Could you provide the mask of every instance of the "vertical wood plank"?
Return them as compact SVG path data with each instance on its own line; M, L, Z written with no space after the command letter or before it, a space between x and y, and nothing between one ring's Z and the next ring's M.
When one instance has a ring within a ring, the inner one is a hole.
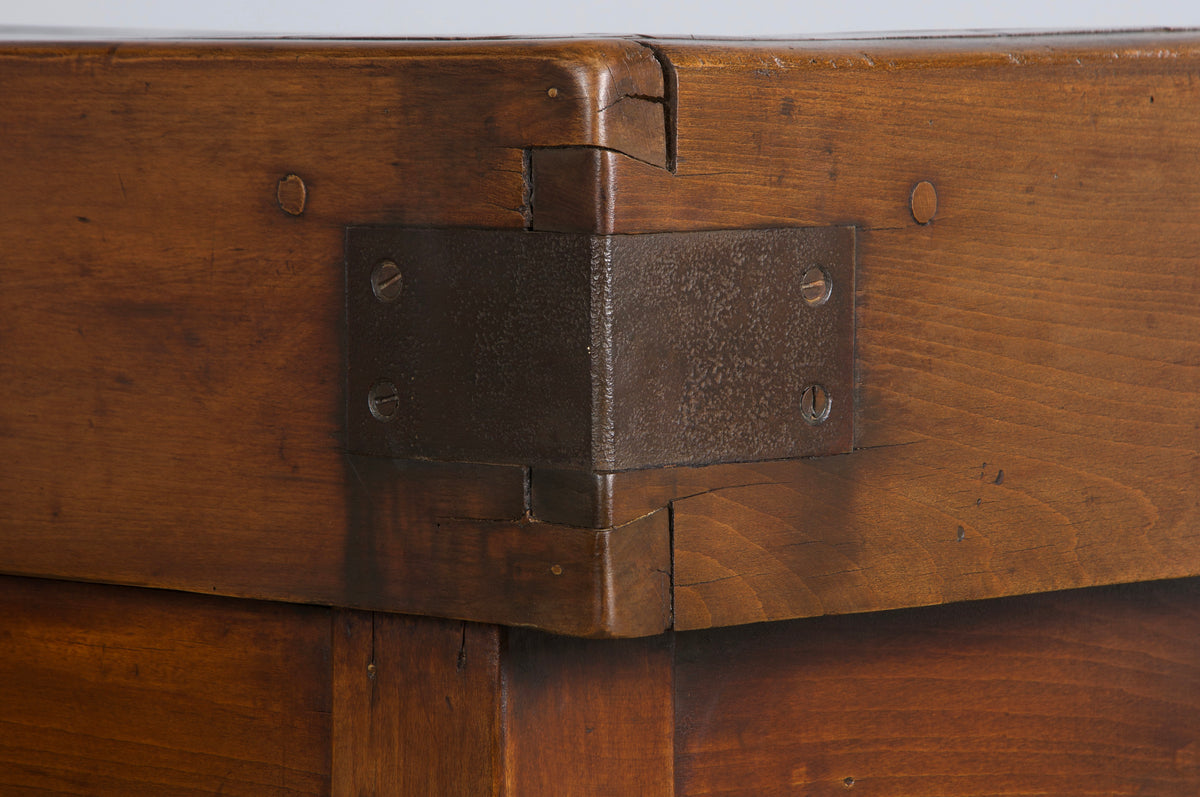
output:
M517 629L510 631L504 670L507 696L505 797L607 797L614 795L668 796L673 794L673 716L671 635L629 640L584 640L552 636L539 632Z
M415 795L481 797L500 794L500 730L499 627L380 613L340 611L334 617L334 696L333 797L411 797Z

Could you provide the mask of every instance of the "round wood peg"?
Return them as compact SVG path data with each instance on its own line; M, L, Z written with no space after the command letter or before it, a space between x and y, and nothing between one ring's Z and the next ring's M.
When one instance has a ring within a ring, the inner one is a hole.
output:
M281 210L290 215L299 216L304 212L307 196L307 188L302 178L295 174L289 174L279 180L277 187L277 201Z
M938 201L936 190L932 183L925 181L920 181L913 187L910 197L910 205L912 216L917 223L924 225L929 223L936 214Z

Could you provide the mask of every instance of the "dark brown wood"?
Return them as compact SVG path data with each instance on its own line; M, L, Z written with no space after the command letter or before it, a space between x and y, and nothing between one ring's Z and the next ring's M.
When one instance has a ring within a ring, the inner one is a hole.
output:
M1197 85L1183 77L1200 59L1200 41L1193 32L1104 37L1051 36L741 44L664 41L655 45L675 76L677 172L669 173L618 155L595 156L606 206L592 212L547 210L546 228L599 220L608 232L855 223L861 234L857 327L859 383L858 450L848 456L801 462L764 478L761 465L714 474L630 475L631 495L609 483L609 497L545 517L582 524L626 517L671 499L675 481L715 492L675 504L676 624L683 629L830 612L870 610L1200 573L1195 493L1200 449L1200 289L1193 264L1200 237L1192 208L1200 190L1200 174L1186 166L1200 157ZM912 215L913 186L925 180L936 189L937 214L923 226ZM534 506L545 505L533 474ZM535 187L545 171L534 158Z
M1100 491L1042 497L1038 480L1050 469L1045 463L1031 463L1029 471L978 464L971 478L941 493L941 484L952 480L927 462L928 446L912 446L910 458L885 448L893 479L909 485L924 473L930 482L925 492L897 495L885 486L860 482L862 467L882 467L884 458L870 450L837 461L797 463L770 472L747 468L742 475L747 486L718 490L674 503L676 628L686 629L790 617L867 611L1044 591L1093 584L1190 575L1195 569L1194 533L1185 527L1146 537L1141 530L1151 523L1148 506L1135 534L1129 528L1136 516L1122 514L1118 505L1109 518L1096 518L1091 528L1081 524L1102 500L1120 504L1122 494Z
M352 455L351 505L355 514L349 519L347 589L342 599L352 605L505 624L530 625L560 633L591 637L656 635L671 625L669 512L660 511L610 529L583 529L541 522L514 512L518 504L482 506L499 512L478 514L469 506L454 506L456 492L429 492L410 476L414 468L438 471L445 465L413 465ZM480 472L494 471L507 478L520 469L497 466L474 466Z
M335 613L334 634L333 797L400 795L460 795L464 797L488 797L501 794L502 710L500 660L500 628L427 618L344 611Z
M956 795L1193 795L1200 787L1200 585L1195 580L1088 590L857 617L827 618L676 635L677 795Z
M794 467L794 463L783 461L752 464L729 464L698 467L658 468L619 472L592 472L537 468L531 471L530 482L531 510L534 517L547 522L591 528L604 528L624 524L649 513L665 508L675 501L717 489L785 480Z
M526 152L531 147L594 145L665 164L662 70L650 49L629 41L554 42L322 43L284 41L106 45L25 43L0 51L0 112L5 132L0 164L7 188L0 202L0 237L7 251L0 305L0 571L397 610L363 589L388 569L357 557L377 550L363 536L355 467L344 459L342 239L346 225L372 223L524 228L528 218ZM439 534L438 514L494 520L520 518L525 498L521 476L467 466L419 476L406 495L435 517L412 511L402 521L428 537ZM300 216L281 208L279 181L289 174L303 180L307 196ZM419 575L438 589L450 589L461 562ZM476 528L480 556L501 543ZM499 573L499 562L476 562L474 569Z
M0 790L6 795L61 794L124 797L133 794L288 796L330 793L330 745L329 610L116 587L0 577Z
M442 795L523 797L630 794L666 795L830 793L996 795L1038 794L1191 795L1200 787L1200 579L1127 585L887 613L801 620L626 640L586 640L444 620L295 606L111 586L0 578L3 646L0 663L0 780L5 794L223 794Z
M426 612L591 634L655 633L669 621L663 539L673 532L677 628L878 609L1197 573L1200 327L1194 262L1200 121L1194 113L1200 38L1188 32L1101 37L1039 36L797 43L595 42L80 44L7 46L0 57L6 186L0 225L7 255L0 311L0 571L399 611ZM537 473L469 464L365 476L344 455L341 253L345 226L356 224L646 231L854 224L859 230L857 451L845 457L717 471L594 476L581 508L539 492ZM933 185L937 209L923 226L914 215L914 185ZM290 174L304 183L304 208L279 190ZM623 525L658 510L645 536ZM634 561L612 560L618 537Z
M671 636L631 640L592 641L554 637L538 632L515 629L509 632L505 663L505 679L508 709L506 729L506 795L513 797L571 797L623 795L669 796L673 794L673 649Z
M841 43L592 42L80 44L7 46L0 52L3 281L0 315L0 571L337 605L343 610L10 577L0 580L0 788L11 794L539 795L1016 794L1196 795L1200 783L1200 581L1162 582L882 613L883 609L1200 573L1200 285L1197 275L1200 132L1197 33L1098 37L982 37ZM853 224L859 231L857 436L853 453L822 459L580 474L516 464L399 462L345 454L343 238L351 225L518 228L606 233ZM615 642L392 613L400 611L532 626L578 636L664 635ZM866 613L717 630L708 627L809 615Z
M615 231L613 218L619 201L620 184L617 176L622 169L633 169L632 164L621 163L621 155L613 151L591 147L568 147L562 148L533 150L530 159L531 186L530 215L532 229L547 231L610 234ZM649 169L650 165L638 164Z

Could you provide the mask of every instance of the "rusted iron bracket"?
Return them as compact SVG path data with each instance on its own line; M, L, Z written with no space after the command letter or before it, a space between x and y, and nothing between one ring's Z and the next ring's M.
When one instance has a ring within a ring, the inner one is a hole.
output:
M346 386L348 450L356 453L400 458L518 464L605 472L661 466L790 458L849 451L852 439L855 232L853 227L796 228L620 235L495 230L352 227L345 238L348 347Z

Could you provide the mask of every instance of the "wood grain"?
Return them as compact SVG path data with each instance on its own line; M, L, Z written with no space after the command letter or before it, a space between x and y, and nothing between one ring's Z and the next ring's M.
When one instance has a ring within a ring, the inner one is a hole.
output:
M287 796L328 794L330 781L329 610L155 591L4 577L0 582L0 791L7 795L62 794L123 796L133 794Z
M691 795L980 795L1192 795L1200 786L1200 584L1192 580L1069 592L865 616L818 619L676 635L677 794Z
M502 745L501 718L500 629L493 626L377 613L338 611L334 619L333 797L359 797L363 795L460 795L464 797L489 797L500 794Z
M413 476L426 468L438 475L444 467L457 468L466 466L396 463L391 460L354 456L347 544L347 588L342 597L350 605L514 625L530 625L559 633L590 637L637 636L660 633L671 624L670 523L667 511L653 512L624 525L602 529L584 529L541 522L524 514L524 490L506 489L496 496L520 496L521 502L475 502L474 506L458 499L476 489L468 480L455 481L447 492L439 480L436 492ZM482 483L485 475L506 479L525 476L519 467L474 465Z
M791 481L798 464L789 460L768 462L723 464L697 467L673 467L597 473L546 468L533 468L530 475L531 515L545 522L590 528L606 528L622 525L684 499L712 491L735 487Z
M1200 282L1197 275L1200 133L1200 89L1191 77L1200 58L1196 34L1137 34L1118 37L1054 36L739 44L655 43L676 74L677 174L669 174L615 155L608 162L612 207L599 214L616 232L848 223L859 226L857 452L796 465L782 484L704 495L675 505L677 628L890 607L1200 573L1200 503ZM910 214L912 186L925 179L937 189L938 215L921 227ZM730 484L760 482L752 468Z
M509 630L504 669L508 709L506 723L505 794L514 797L573 797L621 795L671 796L673 791L673 641L670 635L644 639L597 641L562 638L522 629Z
M531 152L530 169L532 192L530 202L531 229L543 231L609 234L614 232L614 215L618 209L617 192L621 190L620 177L626 172L640 172L640 167L651 169L650 165L625 158L613 151L591 147L566 147L549 149L536 149Z
M398 609L362 587L378 583L359 529L355 469L343 456L343 233L350 223L525 228L528 214L525 156L530 147L597 145L657 163L665 159L662 69L651 50L630 41L362 43L281 41L107 45L25 43L0 47L0 169L7 187L0 201L0 241L4 246L0 314L0 570L10 573L108 581L243 596ZM525 495L522 475L466 467L416 475L412 490L437 496L419 505L437 512L439 501L459 504L446 514L496 521L521 517ZM289 174L301 178L307 190L302 214L293 216L279 208L278 185ZM413 512L405 520L435 535L438 521Z
M1200 293L1197 271L1200 135L1197 35L1155 32L1108 37L1045 36L790 43L598 42L79 44L7 45L2 52L0 241L5 245L0 336L0 571L537 624L574 633L653 633L665 621L663 533L619 535L633 561L614 561L611 534L575 535L569 524L602 529L673 504L677 628L928 603L1199 573ZM468 465L413 477L413 488L376 504L363 500L362 475L342 456L342 233L347 223L511 227L597 226L610 233L851 223L859 227L857 447L852 455L761 469L655 474L619 495L550 517L526 518L524 473ZM925 180L935 187L938 211L925 226L912 217L912 187ZM300 216L279 209L278 181L293 173L307 186ZM578 580L539 581L565 550L577 556ZM630 573L621 623L595 620L619 615L606 574Z

